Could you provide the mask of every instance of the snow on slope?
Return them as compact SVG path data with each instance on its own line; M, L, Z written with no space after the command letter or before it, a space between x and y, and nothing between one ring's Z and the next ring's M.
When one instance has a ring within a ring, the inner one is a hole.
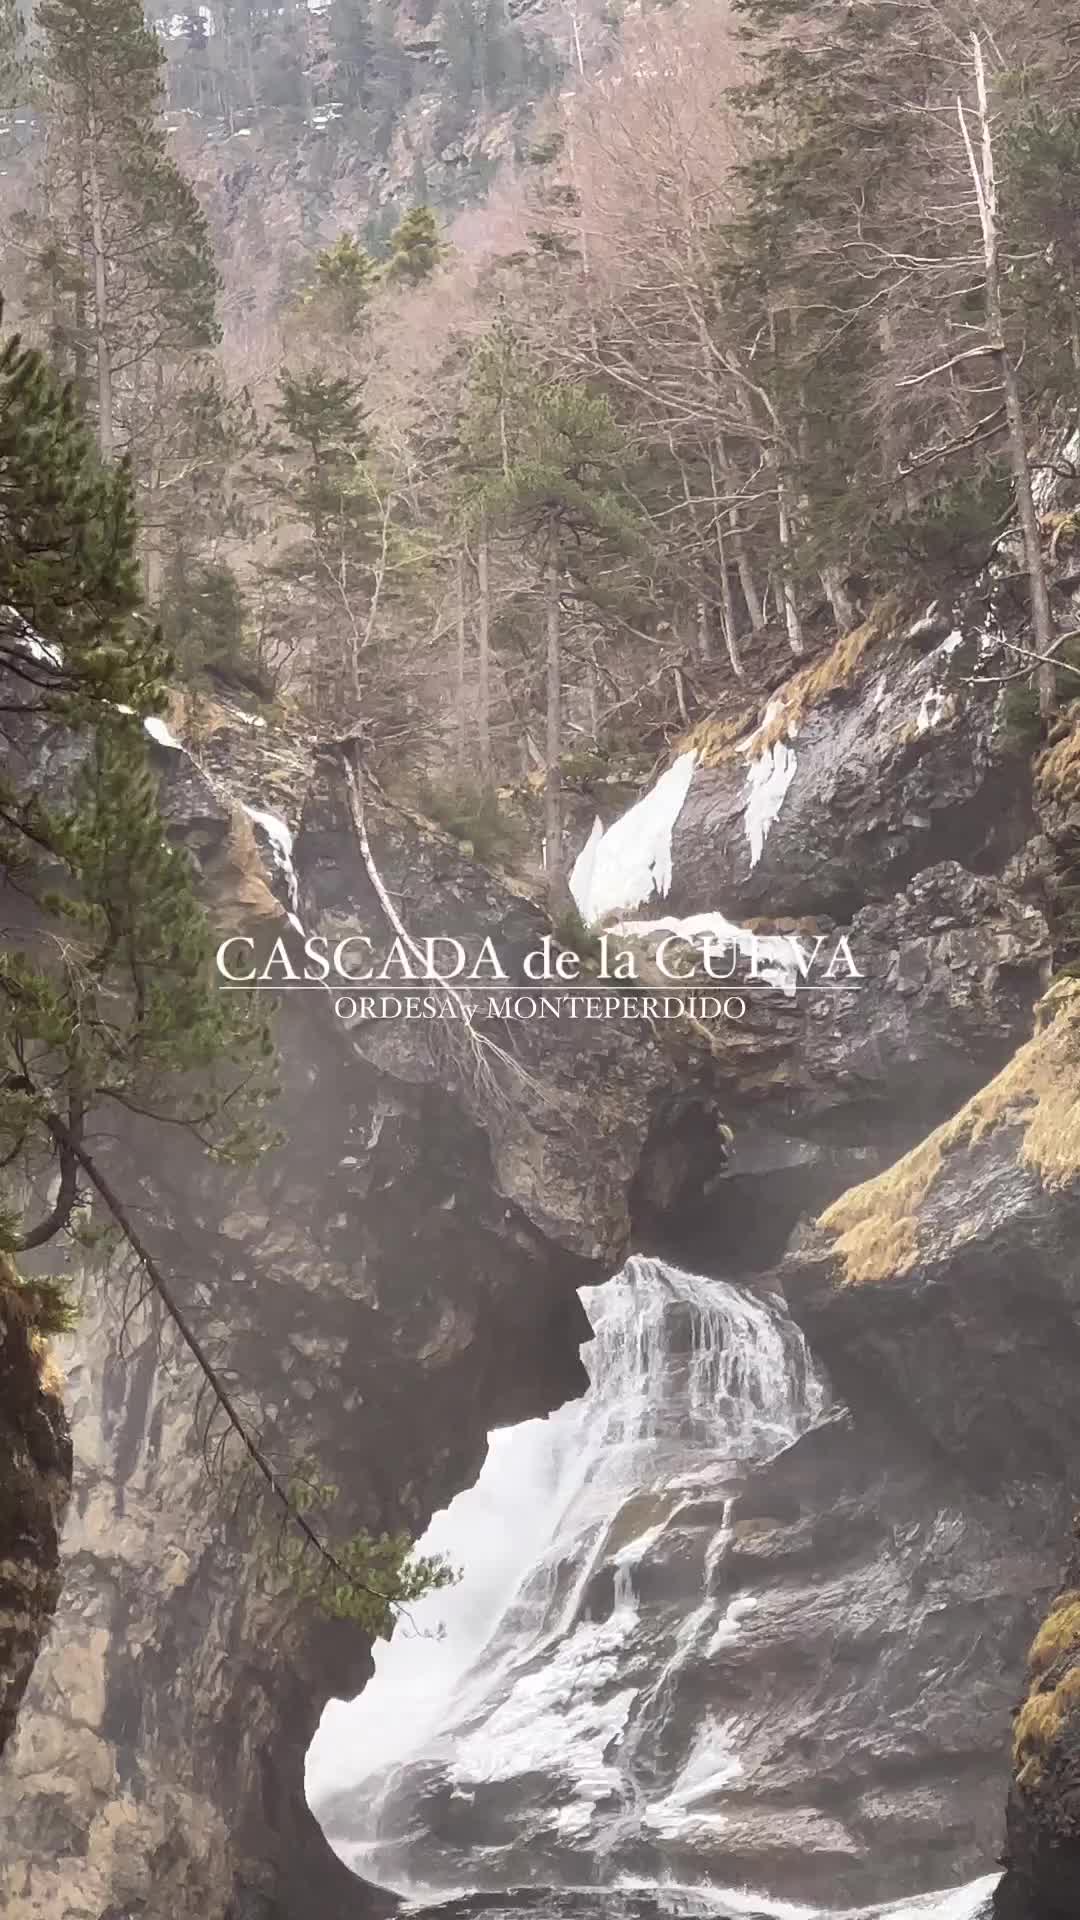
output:
M671 885L671 844L673 830L687 795L697 760L696 752L682 754L641 800L604 832L598 819L570 875L570 890L584 922L595 925L611 912L626 911L644 904L655 895L665 897Z

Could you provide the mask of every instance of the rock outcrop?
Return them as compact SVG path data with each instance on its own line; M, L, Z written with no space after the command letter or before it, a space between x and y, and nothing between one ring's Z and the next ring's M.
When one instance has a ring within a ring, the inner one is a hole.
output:
M1006 1510L1033 1518L1042 1499L1064 1533L1072 1512L1078 1432L1074 1383L1080 1359L1075 1248L1080 1218L1080 985L1064 980L1042 1003L1038 1031L1001 1072L949 1121L881 1176L841 1196L785 1265L786 1291L794 1310L858 1419L884 1419L937 1450L943 1466ZM1063 1587L1045 1577L1052 1533L1043 1537L1041 1594L1056 1595L1029 1652L1029 1689L1015 1719L1004 1878L994 1898L998 1920L1065 1920L1080 1903L1080 1827L1077 1823L1077 1753L1080 1749L1080 1564L1075 1553Z

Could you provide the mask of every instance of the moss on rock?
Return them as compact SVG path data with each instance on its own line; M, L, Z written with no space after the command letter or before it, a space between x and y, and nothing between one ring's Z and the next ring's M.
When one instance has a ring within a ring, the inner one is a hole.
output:
M1061 1186L1080 1173L1080 982L1064 978L1040 1002L1038 1030L998 1074L953 1117L882 1174L847 1191L820 1216L819 1227L836 1237L835 1249L846 1285L880 1281L909 1270L918 1259L920 1210L949 1157L1007 1124L1024 1130L1018 1158L1035 1169L1046 1186Z

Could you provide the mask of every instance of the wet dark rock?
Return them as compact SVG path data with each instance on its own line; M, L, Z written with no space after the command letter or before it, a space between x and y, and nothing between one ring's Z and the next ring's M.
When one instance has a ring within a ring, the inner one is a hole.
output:
M697 769L673 836L671 911L685 914L718 905L733 920L759 915L822 915L847 921L867 902L886 899L922 869L948 859L978 872L998 872L1035 829L1027 762L1004 749L994 732L995 687L963 684L944 647L923 654L902 637L877 634L850 670L841 669L797 713L796 772L755 867L746 830L746 754L733 750Z

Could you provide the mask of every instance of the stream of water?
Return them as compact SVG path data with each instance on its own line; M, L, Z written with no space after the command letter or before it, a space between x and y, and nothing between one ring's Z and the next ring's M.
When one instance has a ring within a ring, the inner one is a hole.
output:
M434 1520L421 1546L445 1553L464 1575L456 1588L429 1597L376 1653L376 1675L357 1702L330 1704L308 1760L308 1796L337 1852L355 1871L447 1916L548 1914L570 1920L642 1920L650 1914L713 1915L715 1920L814 1920L823 1910L859 1920L974 1920L983 1914L993 1878L950 1893L869 1908L788 1903L731 1886L724 1861L747 1822L740 1711L715 1678L743 1635L754 1630L758 1597L725 1573L733 1538L732 1512L747 1473L791 1445L828 1410L829 1391L781 1301L637 1257L608 1285L582 1294L595 1334L584 1352L591 1390L550 1417L494 1434L480 1480Z

